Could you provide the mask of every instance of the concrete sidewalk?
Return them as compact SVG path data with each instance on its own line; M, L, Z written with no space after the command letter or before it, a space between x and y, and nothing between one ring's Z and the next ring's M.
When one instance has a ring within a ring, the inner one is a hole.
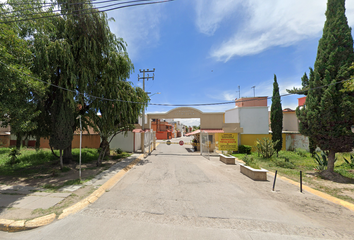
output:
M7 223L16 221L17 222L25 222L27 217L23 217L36 210L46 210L60 203L81 188L85 186L91 186L95 189L99 189L103 185L128 166L134 161L137 163L142 157L140 152L122 160L114 165L110 168L101 173L91 180L80 185L74 185L66 186L55 191L46 192L46 189L27 186L16 185L14 186L0 185L0 230L10 230L5 227ZM15 210L21 214L12 214L13 218L8 220L5 216L9 216ZM22 219L24 220L17 220Z

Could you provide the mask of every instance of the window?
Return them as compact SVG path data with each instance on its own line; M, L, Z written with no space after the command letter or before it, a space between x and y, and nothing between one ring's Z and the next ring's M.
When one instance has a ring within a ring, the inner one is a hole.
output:
M208 135L209 140L212 145L213 143L213 135Z

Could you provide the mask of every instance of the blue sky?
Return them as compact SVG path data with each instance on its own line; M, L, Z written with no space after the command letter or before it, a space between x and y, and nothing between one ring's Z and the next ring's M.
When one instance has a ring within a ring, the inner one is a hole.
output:
M321 36L325 20L326 0L274 0L270 1L258 0L176 0L167 3L127 8L108 12L108 16L114 18L116 22L110 22L111 31L126 41L128 45L128 52L136 70L129 79L135 86L142 86L142 82L138 80L139 69L155 69L155 80L146 81L145 90L152 93L162 92L151 97L151 103L180 104L213 103L231 101L239 97L238 86L241 90L241 97L253 97L253 91L252 86L256 86L255 90L256 96L272 96L274 73L277 77L281 93L286 93L285 89L301 86L301 77L308 68L313 66L316 57L318 42ZM234 107L234 104L195 107L205 112L223 112ZM354 1L346 1L346 13L350 27L354 27ZM282 107L296 109L298 95L282 98ZM149 106L146 113L165 112L176 107ZM183 123L190 125L198 125L193 119ZM272 101L268 101L269 107Z

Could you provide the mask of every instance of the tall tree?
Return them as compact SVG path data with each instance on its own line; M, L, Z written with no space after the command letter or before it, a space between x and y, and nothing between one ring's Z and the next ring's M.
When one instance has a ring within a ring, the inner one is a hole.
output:
M43 96L45 88L44 84L30 77L31 76L35 77L30 70L32 64L31 43L23 38L23 30L17 23L9 23L5 24L0 24L0 98L0 120L3 126L11 125L11 133L19 137L17 147L21 146L22 138L25 134L39 127L33 119L37 117L40 113L36 108L36 104L33 102L35 97ZM11 15L5 14L9 10L2 5L0 5L0 16L3 21L12 20L7 18L3 20L3 17L10 17Z
M90 109L89 119L92 120L93 127L97 128L101 138L101 151L96 165L100 165L105 155L109 155L109 144L116 135L120 133L126 133L134 129L134 123L141 113L149 98L147 94L141 88L137 87L136 88L132 87L131 83L126 81L120 81L117 86L112 86L112 88L105 89L110 92L114 91L114 96L117 101L113 102L106 102L96 99L93 105L97 106Z
M331 177L334 173L335 152L347 152L352 150L354 139L354 135L351 131L351 127L354 123L354 113L352 110L354 107L354 98L348 93L343 92L343 85L342 81L349 79L353 72L353 70L349 68L354 61L353 44L353 39L351 33L351 29L348 25L345 13L345 0L328 0L326 15L326 20L323 31L323 35L319 42L316 60L314 66L313 78L309 78L309 89L304 108L298 108L296 112L300 122L299 126L301 133L312 138L317 145L323 150L329 150L327 171L322 172L323 176Z
M283 119L283 115L281 102L281 98L279 92L279 88L276 75L274 75L273 92L271 110L271 123L272 137L272 141L274 142L278 141L275 147L276 152L277 150L277 154L278 156L278 152L282 149L282 139Z
M53 130L50 135L49 144L56 149L60 150L60 165L62 170L63 164L62 151L72 144L73 137L73 133L71 128L73 119L68 112L71 110L65 109L69 107L64 100L62 96L58 95L53 105L53 114L52 116Z
M50 31L47 30L34 33L35 58L33 70L44 79L55 85L72 90L64 92L63 99L67 104L66 108L68 115L72 117L71 126L73 132L76 130L78 121L74 121L79 114L85 118L91 109L99 109L100 105L109 104L113 102L98 100L89 96L95 96L113 99L117 99L117 90L112 86L117 86L120 81L125 81L129 76L133 68L133 66L126 52L125 43L122 39L116 37L109 29L107 17L105 13L101 13L93 7L90 1L72 0L69 1L57 0L58 5L64 17L59 16L52 20L53 29ZM41 104L45 109L43 119L47 118L54 112L53 105L57 95L61 94L61 90L54 86L50 86L45 99ZM71 162L71 144L64 152L64 163ZM45 132L49 133L54 130L54 121L50 128L40 132Z

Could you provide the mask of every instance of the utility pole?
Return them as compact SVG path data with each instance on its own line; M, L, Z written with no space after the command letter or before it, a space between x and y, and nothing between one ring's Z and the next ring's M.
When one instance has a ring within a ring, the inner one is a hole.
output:
M256 86L252 86L251 88L253 88L254 92L254 98L255 96L255 90Z
M239 93L239 100L240 98L240 86L238 86L238 91L235 91Z
M152 70L148 70L150 69L144 70L146 69L140 70L142 69L138 70L141 72L139 73L143 73L143 77L140 77L138 73L138 80L142 79L143 81L143 89L145 93L145 79L147 80L151 79L154 80L154 75L155 68ZM145 107L143 108L142 125L142 130L146 129L145 128ZM146 73L150 73L151 71L153 74L153 76L151 77L147 74L147 77L145 77L145 73Z

